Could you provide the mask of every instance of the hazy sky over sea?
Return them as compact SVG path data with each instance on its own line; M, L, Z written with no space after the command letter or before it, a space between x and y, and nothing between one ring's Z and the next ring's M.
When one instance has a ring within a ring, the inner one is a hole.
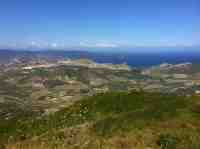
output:
M35 47L40 48L63 48L70 47L101 48L132 47L142 46L146 47L157 46L195 46L200 44L200 0L2 0L0 6L0 47L20 47L31 48Z

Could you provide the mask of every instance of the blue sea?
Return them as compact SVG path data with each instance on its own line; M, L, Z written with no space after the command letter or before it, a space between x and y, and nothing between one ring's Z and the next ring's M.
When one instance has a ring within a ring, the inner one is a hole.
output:
M189 62L194 63L199 63L200 65L200 50L195 50L197 51L186 51L170 52L164 51L166 52L157 52L153 53L149 52L138 53L130 52L105 52L101 51L97 52L75 51L71 51L65 52L67 51L54 52L53 56L63 57L75 59L80 58L87 58L95 61L101 63L109 63L118 64L125 63L133 67L147 67L164 63L176 64L181 63ZM52 55L52 51L48 54Z
M200 65L200 49L192 49L176 50L168 52L167 50L163 52L158 52L160 51L154 52L128 52L124 50L125 51L122 50L118 52L114 51L111 51L114 49L112 49L108 51L103 50L101 52L100 50L95 52L94 51L90 51L64 50L40 50L36 51L16 50L0 50L0 61L4 59L7 60L17 56L30 57L36 56L52 58L58 59L59 58L63 59L64 58L69 58L74 59L81 58L85 58L93 60L99 63L109 63L118 64L125 63L133 67L147 67L155 65L158 65L162 63L168 63L173 64L189 62L194 63L199 63ZM140 49L136 50L140 51Z

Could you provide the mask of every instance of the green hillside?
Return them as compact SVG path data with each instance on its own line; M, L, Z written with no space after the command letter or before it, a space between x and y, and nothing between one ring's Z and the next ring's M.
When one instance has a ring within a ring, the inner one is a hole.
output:
M152 148L171 149L175 148L180 149L200 149L200 102L199 97L184 97L169 95L164 95L156 93L133 92L129 93L125 92L109 92L111 93L100 94L89 97L77 102L71 106L55 113L55 114L48 116L41 115L41 117L35 119L31 117L24 116L19 119L4 121L0 122L0 139L3 147L12 148L42 148L92 148L118 149L147 148Z

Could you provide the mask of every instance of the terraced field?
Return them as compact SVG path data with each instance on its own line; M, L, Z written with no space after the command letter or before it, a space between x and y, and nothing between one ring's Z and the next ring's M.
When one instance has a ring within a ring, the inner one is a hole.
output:
M25 70L21 65L17 65L6 70L2 69L0 73L0 149L69 149L134 149L200 149L200 96L194 92L199 90L198 79L199 77L197 72L188 75L188 80L172 78L174 74L164 74L164 76L154 76L142 74L140 70L113 70L98 68L90 68L75 66L60 65L56 67L44 68L37 68ZM193 83L194 79L197 83ZM184 76L179 74L177 76Z

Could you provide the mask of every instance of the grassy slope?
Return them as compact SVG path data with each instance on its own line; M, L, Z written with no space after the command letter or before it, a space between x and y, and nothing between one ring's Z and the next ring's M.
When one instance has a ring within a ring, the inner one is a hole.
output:
M56 113L48 117L42 117L36 120L30 118L28 119L22 119L14 122L12 121L1 123L0 128L0 140L4 143L7 139L11 145L14 141L24 142L31 144L39 144L36 148L54 148L56 146L59 148L66 147L83 148L81 141L85 142L87 140L89 145L85 148L93 147L91 148L123 148L124 145L127 148L147 146L153 147L168 148L172 149L177 147L190 149L200 148L200 118L199 120L200 112L198 104L199 97L193 97L187 98L167 95L163 95L156 93L136 93L138 92L128 93L124 92L118 93L113 92L113 93L100 94L92 97L89 97L74 104L74 105ZM38 136L35 143L26 140L32 140L33 136ZM71 140L73 138L74 143L70 143L66 140ZM77 135L84 136L77 139ZM45 142L42 147L41 140ZM73 144L78 144L78 146L74 147ZM15 143L15 148L20 148L16 145ZM74 134L74 130L78 134ZM73 131L68 131L72 129Z

